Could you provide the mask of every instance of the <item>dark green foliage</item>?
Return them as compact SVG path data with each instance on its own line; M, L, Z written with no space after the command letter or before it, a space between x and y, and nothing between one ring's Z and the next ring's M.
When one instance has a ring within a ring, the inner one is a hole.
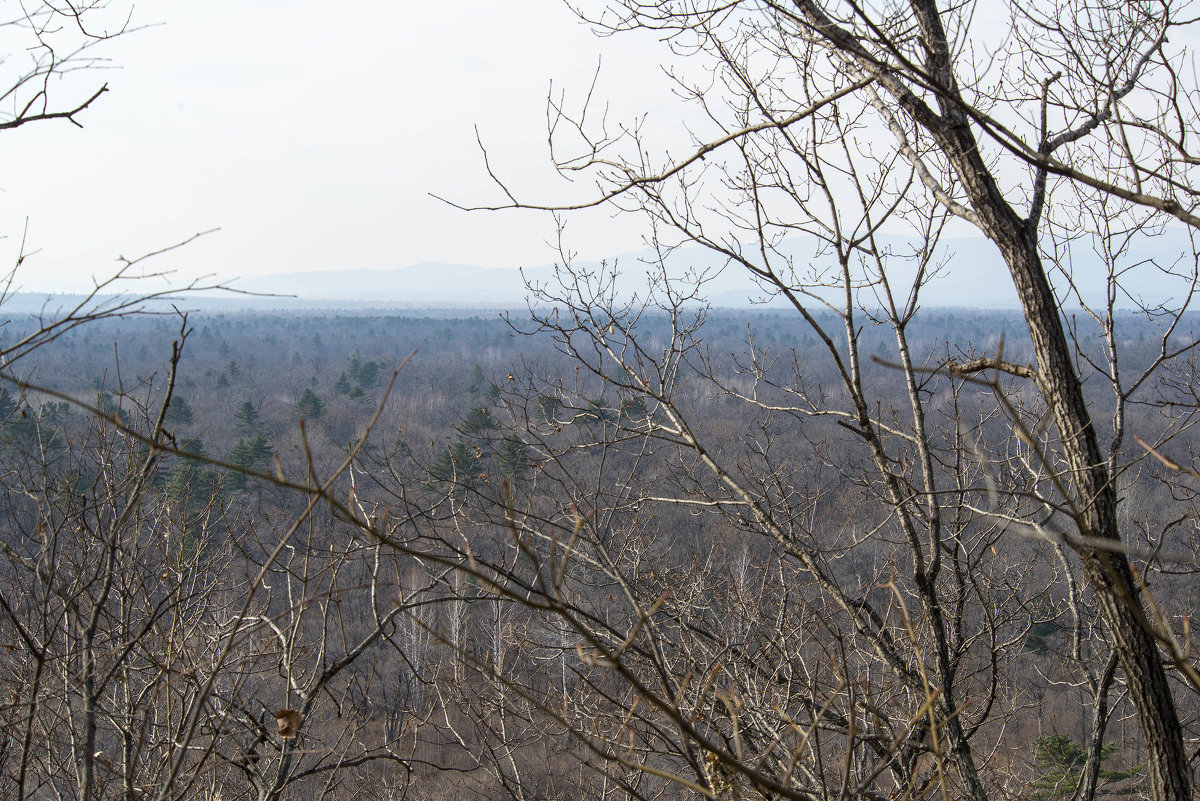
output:
M499 389L494 385L488 382L481 367L477 364L472 367L469 377L469 384L468 391L473 403L483 405L496 404L500 398Z
M1060 632L1056 621L1058 613L1049 597L1044 593L1033 600L1031 607L1031 613L1032 621L1023 646L1028 650L1039 655L1043 655L1049 652L1052 639Z
M357 354L351 358L347 373L349 380L364 388L371 388L378 384L380 379L380 364L373 360L363 361Z
M1033 792L1030 797L1050 799L1072 797L1080 780L1087 756L1085 748L1065 734L1055 734L1034 739L1034 759L1038 777L1029 787ZM1100 770L1097 795L1109 795L1123 797L1133 795L1138 788L1135 779L1141 771L1141 766L1136 766L1123 770ZM1102 763L1110 758L1116 749L1116 744L1108 743L1100 748L1100 759Z
M640 396L636 396L623 401L620 410L620 415L622 420L635 422L644 421L649 415L644 399Z
M404 439L402 434L398 433L392 449L392 456L397 459L408 459L411 455L411 448Z
M226 459L229 464L241 469L261 472L267 468L272 460L273 450L269 441L265 435L260 434L248 439L239 439L231 449ZM245 488L247 482L247 476L240 472L232 471L227 479L227 489L234 490Z
M258 411L250 401L244 401L235 416L234 435L240 438L252 438L261 433L261 426Z
M193 423L193 411L189 403L184 398L177 396L173 396L168 406L165 417L165 422L170 424L179 425L187 425Z
M540 395L535 402L534 414L539 421L544 422L551 423L555 421L557 414L562 405L561 399L554 395Z
M470 410L459 427L459 431L465 436L473 438L482 437L488 432L498 428L498 423L486 407L478 407Z
M61 451L65 446L62 434L62 428L69 414L69 405L65 402L60 403L50 402L42 405L36 410L27 405L16 408L9 414L0 431L0 448L9 449L30 453L37 451L46 452Z
M348 392L348 397L352 399L356 399L364 397L366 393L361 385L356 385Z
M49 401L41 404L38 408L37 414L39 419L46 425L58 426L59 427L65 425L72 414L72 405L65 401L57 402Z
M296 406L296 411L300 417L309 420L314 420L320 417L324 411L324 402L315 394L311 388L306 388Z
M482 392L483 388L486 384L486 380L484 372L479 364L474 364L471 369L469 376L469 386L468 390L471 395L475 396Z
M532 467L533 453L521 440L516 434L508 434L500 443L497 449L496 464L502 476L511 480L518 479L527 473Z
M1038 655L1043 655L1049 652L1049 640L1059 632L1056 624L1050 621L1035 623L1030 629L1024 644L1026 649Z
M462 485L468 485L472 483L473 474L477 471L475 453L465 441L459 440L453 445L443 450L436 461L429 468L430 477L435 481L444 482L452 482Z
M334 386L335 392L342 395L348 395L351 391L351 385L345 372L342 372Z
M6 387L0 387L0 424L7 420L16 410L17 406L16 400Z
M573 423L591 426L606 423L616 423L618 415L617 411L606 404L603 399L593 399L588 401L587 406L573 417Z
M180 450L186 453L201 457L207 456L207 452L200 437L186 439L180 446Z
M247 440L238 440L231 450L227 461L236 466L251 469L259 469L267 466L272 458L273 450L266 436L261 434Z
M96 405L99 412L104 417L117 420L125 426L131 426L131 419L129 414L114 397L111 393L103 392L98 393Z
M185 458L176 465L167 486L167 495L182 515L182 520L185 531L192 533L199 529L213 506L220 488L220 483L216 472L211 466ZM200 456L204 456L204 447L198 438L184 443L180 449Z

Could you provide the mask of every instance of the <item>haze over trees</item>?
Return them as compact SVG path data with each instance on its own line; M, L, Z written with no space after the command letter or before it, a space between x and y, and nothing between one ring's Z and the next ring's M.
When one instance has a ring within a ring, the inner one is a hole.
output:
M7 315L0 337L0 782L12 798L887 798L1192 797L1200 694L1189 620L1196 614L1195 377L1197 253L1153 250L1167 224L1195 228L1194 76L1183 73L1190 12L1167 2L1010 6L1002 32L981 6L920 0L879 8L801 0L794 3L615 3L579 11L605 34L650 29L699 68L678 84L710 123L683 153L665 153L647 134L551 96L550 141L556 167L597 190L584 201L558 205L505 185L501 207L569 211L594 204L645 217L656 254L643 292L625 293L612 266L575 265L566 244L553 281L531 287L528 309L486 318L179 313L141 299L98 294L55 316ZM1005 259L1022 313L923 309L923 292L942 277L941 240L962 226L981 232ZM678 276L665 263L681 244L704 246L786 302L786 310L725 312L706 303L707 271ZM24 28L45 60L12 88L25 102L7 127L82 113L101 93L55 112L39 83L65 67L40 32L60 26L92 43L82 12L39 6L42 24ZM1072 273L1084 249L1106 265L1101 292ZM1141 299L1140 273L1175 282L1168 302ZM789 250L799 234L817 243L809 260Z

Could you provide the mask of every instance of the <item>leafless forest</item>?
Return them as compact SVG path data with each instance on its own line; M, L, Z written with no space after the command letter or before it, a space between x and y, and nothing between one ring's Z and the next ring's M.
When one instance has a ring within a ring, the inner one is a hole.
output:
M166 786L178 797L679 797L728 780L678 729L755 764L786 754L778 769L843 783L849 756L908 770L914 796L937 784L932 664L915 695L880 665L847 615L869 612L918 669L939 656L905 577L914 567L907 543L889 532L891 505L873 487L844 416L799 407L797 397L845 403L837 369L807 325L785 312L691 308L597 321L596 335L637 345L672 370L669 404L637 391L605 361L589 360L563 333L522 335L523 318L201 312L91 321L20 360L15 383L0 393L4 458L4 778L14 797L82 797L85 774L95 798L147 796ZM1140 739L1093 606L1044 510L1005 511L998 493L1025 471L1042 471L1044 430L1017 441L998 405L1022 403L1020 388L929 373L919 393L938 429L969 550L947 552L953 644L973 743L987 743L987 775L1007 796L1054 795L1080 774L1074 750L1104 738L1102 788L1139 789ZM1183 636L1195 595L1195 514L1187 477L1145 458L1123 473L1121 510L1160 625ZM1001 347L1018 364L1030 351L1016 312L928 311L907 333L921 360L970 360ZM871 402L883 420L903 415L906 387L887 325L867 323L858 335ZM701 460L716 459L767 500L785 543L765 538L742 501L706 476ZM1121 314L1121 347L1132 370L1155 361L1162 331L1138 317ZM1125 423L1138 435L1163 428L1163 403L1133 405ZM1171 455L1186 459L1197 441L1185 423L1172 425ZM12 317L0 346L9 351L38 321ZM1106 347L1103 329L1090 323L1077 336L1095 355ZM1115 411L1103 380L1085 382L1098 407ZM663 432L683 419L703 451ZM300 713L296 737L279 736L282 710ZM909 481L912 457L900 452L894 468ZM1054 764L1035 743L1069 749ZM688 711L676 722L653 702ZM801 546L814 568L791 563ZM171 342L182 343L173 374Z
M587 90L548 98L550 161L592 193L570 203L532 196L494 171L495 198L446 198L477 213L569 214L596 205L644 219L654 257L641 264L580 267L565 240L554 280L529 287L529 307L500 316L180 312L134 277L170 259L170 250L129 261L91 296L28 316L0 293L0 797L19 799L669 799L1192 798L1200 741L1200 682L1190 625L1197 605L1196 353L1196 80L1188 47L1195 8L1168 2L1013 3L998 31L973 2L612 2L577 9L600 34L650 30L701 68L676 82L709 122L685 147L661 148L647 126L610 120ZM105 90L61 97L52 78L87 66L97 37L83 8L36 3L8 28L27 37L34 68L13 78L1 129L78 120ZM1016 312L924 308L922 291L964 269L942 245L965 230L995 248L1020 305ZM667 267L681 246L701 247L754 278L775 306L741 311L709 308L706 271ZM635 295L613 278L620 268L646 274ZM186 309L193 285L171 295ZM803 236L812 256L787 249Z

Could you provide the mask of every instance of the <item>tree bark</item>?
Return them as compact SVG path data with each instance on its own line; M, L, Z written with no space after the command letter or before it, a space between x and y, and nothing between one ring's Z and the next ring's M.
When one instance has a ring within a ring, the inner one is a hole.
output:
M1058 305L1041 260L1034 227L1018 217L1006 201L984 163L965 122L950 122L944 129L932 131L957 171L984 232L998 247L1008 267L1020 299L1037 360L1040 387L1053 416L1069 470L1068 480L1080 517L1077 522L1080 535L1120 542L1115 486L1101 451L1071 354ZM1147 768L1153 797L1161 801L1185 801L1191 798L1191 779L1177 711L1155 638L1146 625L1146 616L1128 560L1122 553L1076 547L1082 560L1086 579L1095 592L1137 714L1147 758Z
M1069 353L1068 344L1062 322L1032 236L1026 235L1023 243L998 241L1020 296L1037 357L1045 399L1051 408L1070 470L1070 477L1083 518L1079 532L1087 536L1119 541L1116 491L1100 448ZM1147 755L1147 767L1154 799L1191 799L1191 783L1179 720L1155 637L1145 628L1146 617L1128 560L1123 554L1078 547L1088 582L1096 594L1136 710Z
M1115 487L1099 444L1074 364L1059 305L1048 280L1038 248L1036 210L1029 220L1022 219L1006 200L979 151L952 68L952 58L935 0L912 0L927 52L926 70L933 79L940 113L936 113L910 92L893 82L892 94L902 109L932 136L939 150L946 156L967 197L981 231L997 245L1010 272L1021 303L1037 359L1040 388L1054 418L1069 471L1068 482L1078 514L1076 524L1081 535L1120 542ZM1095 592L1137 714L1147 756L1147 766L1153 797L1161 801L1184 801L1191 798L1191 779L1178 715L1155 637L1147 626L1147 619L1127 558L1121 553L1078 547L1087 581Z

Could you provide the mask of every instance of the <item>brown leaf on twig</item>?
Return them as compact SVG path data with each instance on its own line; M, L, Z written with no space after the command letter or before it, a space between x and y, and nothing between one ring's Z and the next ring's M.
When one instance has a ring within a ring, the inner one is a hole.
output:
M278 735L283 738L292 738L296 736L303 721L303 717L298 711L291 709L280 710L275 713L278 729Z

